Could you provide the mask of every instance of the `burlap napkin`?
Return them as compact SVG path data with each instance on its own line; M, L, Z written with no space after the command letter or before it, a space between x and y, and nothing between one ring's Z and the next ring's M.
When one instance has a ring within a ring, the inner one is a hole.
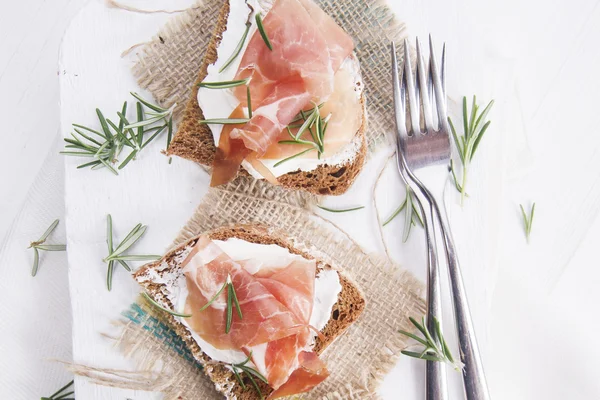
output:
M262 223L284 231L297 241L320 252L324 260L338 267L355 281L363 292L367 305L360 319L322 354L331 373L330 377L304 398L358 399L377 398L376 387L396 362L401 350L406 344L398 329L411 330L409 316L418 317L424 314L424 304L421 295L422 285L409 273L401 269L386 258L367 254L347 234L309 210L316 198L301 192L287 190L245 177L240 177L227 186L211 189L174 243L178 244L195 235L214 228L236 223ZM198 399L221 399L183 344L156 310L141 301L124 313L122 334L114 338L124 353L138 362L139 374L75 367L76 372L102 384L136 389L161 391L169 398ZM386 5L378 0L317 0L318 4L327 12L354 38L365 85L369 122L367 135L371 152L393 129L389 49L389 41L402 39L403 27L394 17ZM189 95L223 0L206 0L170 22L142 49L140 59L133 70L141 86L149 90L164 107L177 103L179 116Z

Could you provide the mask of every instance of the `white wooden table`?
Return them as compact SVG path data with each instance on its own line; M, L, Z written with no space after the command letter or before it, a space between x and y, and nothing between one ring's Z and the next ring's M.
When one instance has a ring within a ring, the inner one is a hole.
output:
M489 382L494 399L568 398L589 399L600 397L597 362L600 352L595 339L600 326L595 305L600 303L600 270L595 252L600 238L600 135L596 132L599 84L597 77L600 12L595 1L579 0L575 2L508 1L484 2L456 0L446 2L393 0L393 6L414 36L430 33L447 42L449 54L449 92L454 98L475 93L483 100L496 98L492 127L472 171L471 188L472 198L462 210L450 198L448 205L456 235L484 355ZM40 275L33 280L29 275L31 256L24 247L44 229L48 215L64 212L54 199L37 197L52 185L62 185L62 176L40 170L59 132L57 52L65 27L86 2L82 0L28 1L6 3L0 16L0 116L4 124L5 156L0 158L0 238L5 236L0 255L1 284L0 327L0 398L30 399L49 394L69 379L65 371L46 359L71 357L70 318L66 282L65 257L57 253L44 259ZM381 390L385 398L421 398L422 364L402 359ZM537 209L530 246L525 244L517 204L537 201ZM340 216L334 216L371 250L379 246ZM405 263L403 247L390 236L395 256ZM166 2L133 0L127 3L150 8ZM365 183L378 167L376 160L365 173ZM384 211L392 207L392 201L382 200ZM353 194L355 201L367 202L358 192ZM102 398L117 398L102 390ZM57 240L64 239L64 230L57 232Z

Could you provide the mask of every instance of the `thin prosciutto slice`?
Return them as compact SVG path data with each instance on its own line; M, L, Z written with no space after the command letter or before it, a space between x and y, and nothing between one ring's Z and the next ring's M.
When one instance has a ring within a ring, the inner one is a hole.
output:
M313 352L301 351L298 357L299 367L294 370L287 381L269 395L268 399L273 399L303 393L309 391L328 377L329 373L323 361L319 359L317 355Z
M207 238L203 237L196 245L189 258L189 265L197 267L187 269L185 273L189 293L186 303L185 311L193 315L187 320L190 327L206 341L217 348L226 349L239 349L273 341L296 333L303 330L304 324L286 307L282 304L256 279L238 264L232 260ZM210 307L201 312L198 311L216 294L229 277L231 278L243 316L241 320L234 315L230 331L226 333L226 317L227 291L223 291Z
M275 390L271 398L297 393L309 390L328 376L325 364L320 361L315 353L305 350L311 339L309 324L312 311L316 273L316 261L299 258L282 267L255 268L261 264L252 260L234 261L206 236L202 236L182 264L189 294L186 303L185 312L193 315L186 320L192 330L213 346L222 349L240 350L247 354L264 345L264 360L257 360L252 352L252 361L267 378L269 385ZM227 295L225 289L207 309L199 311L222 287L230 276L244 317L240 320L234 311L230 333L225 333Z
M249 122L242 126L236 127L220 135L229 134L232 140L242 140L245 150L237 146L221 147L221 156L214 159L213 172L219 176L210 183L214 185L227 182L233 178L231 171L233 165L239 165L251 152L255 159L264 155L272 144L276 143L279 135L292 120L296 114L306 107L311 101L324 102L330 97L334 89L334 76L345 58L349 56L353 49L352 39L324 12L310 0L276 0L272 7L263 20L263 25L272 45L272 51L267 47L258 31L252 37L243 56L235 80L250 78L249 86L253 108L253 115ZM241 103L247 104L246 87L237 87L234 92Z

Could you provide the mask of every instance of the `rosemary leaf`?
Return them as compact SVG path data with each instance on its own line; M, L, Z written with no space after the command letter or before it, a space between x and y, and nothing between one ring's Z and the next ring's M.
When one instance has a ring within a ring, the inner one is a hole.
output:
M359 206L351 208L343 209L335 209L329 208L319 205L317 205L317 207L323 210L330 212L337 213L341 213L353 211L358 210L365 208L364 206Z
M307 152L315 150L314 148L310 148L293 155L281 160L274 164L274 167L276 167L284 163L285 162L301 156L307 153Z
M250 120L247 118L224 118L220 119L219 118L215 119L210 119L200 120L199 123L202 124L221 124L225 125L230 124L243 124L248 122Z
M251 119L252 117L253 112L252 110L251 97L250 88L248 84L247 89L247 102L248 114L248 118Z
M213 297L203 306L201 307L199 311L203 311L209 307L210 305L214 303L214 302L223 291L228 284L228 283L227 279L226 281Z
M240 369L250 375L253 375L265 383L269 384L268 383L267 379L259 372L256 370L245 365L243 365L239 366Z
M126 271L131 272L132 270L128 264L124 261L121 259L116 260L121 264Z
M36 276L39 266L39 252L37 248L34 248L34 259L33 266L31 274L34 278Z
M179 313L164 307L157 302L149 295L145 292L143 292L140 294L154 306L159 309L172 315L175 316L183 318L189 318L193 316L191 314L187 314Z
M134 92L130 92L130 94L146 107L156 112L161 113L162 113L168 110L163 108L162 108L151 103L143 99L141 96Z
M270 41L263 25L261 13L256 13L255 18L258 30L260 34L268 49L272 51L273 50L272 45Z
M232 286L228 281L227 283L227 292L228 290L227 297L226 319L226 328L225 332L227 335L230 331L232 322L233 311L232 313L232 294L231 292ZM229 276L228 279L229 281Z
M47 245L39 245L35 247L39 250L52 251L65 251L66 249L66 245L54 245L51 244Z
M245 85L249 82L249 78L245 79L228 81L216 82L201 82L201 83L197 85L202 88L213 89L222 89L235 87L243 85Z
M219 70L219 73L221 73L230 66L240 53L241 49L242 49L248 35L251 26L250 22L246 22L246 28L242 36L242 37L236 46L232 54L231 55Z
M112 289L112 282L114 266L114 260L113 262L112 260L108 262L107 270L106 283L108 291L111 291Z
M244 391L246 388L246 387L238 372L236 368L232 368L232 372L233 372L236 379Z
M120 170L124 168L132 159L134 159L138 152L138 150L133 149L130 153L122 163L118 166L118 170Z
M393 212L391 216L386 219L382 225L382 226L386 226L388 224L405 208L407 203L406 198L399 207Z
M535 206L536 206L535 202L534 202L531 208L530 213L528 216L522 204L521 203L520 208L523 220L526 238L526 239L529 244L531 229L535 211Z
M51 224L38 240L38 242L43 243L54 230L55 230L59 223L59 219L55 219Z
M408 239L410 232L413 220L413 202L412 197L410 193L410 189L407 185L406 191L407 190L405 214L405 220L403 236L403 242L405 243Z

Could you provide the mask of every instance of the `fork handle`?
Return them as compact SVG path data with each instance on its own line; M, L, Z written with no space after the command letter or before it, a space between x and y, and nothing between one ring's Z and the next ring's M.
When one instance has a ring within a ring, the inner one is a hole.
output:
M438 260L434 213L433 208L429 202L424 201L417 195L420 200L416 202L423 219L427 249L427 324L428 329L432 332L436 331L434 318L438 320L441 325L442 321L441 292L439 265ZM444 364L439 362L431 361L426 361L425 400L448 400L446 373Z
M448 267L455 321L460 351L460 357L464 367L462 372L466 400L489 400L490 397L472 320L458 260L455 246L446 215L440 212L438 205L434 200L434 208L440 227L448 263Z

